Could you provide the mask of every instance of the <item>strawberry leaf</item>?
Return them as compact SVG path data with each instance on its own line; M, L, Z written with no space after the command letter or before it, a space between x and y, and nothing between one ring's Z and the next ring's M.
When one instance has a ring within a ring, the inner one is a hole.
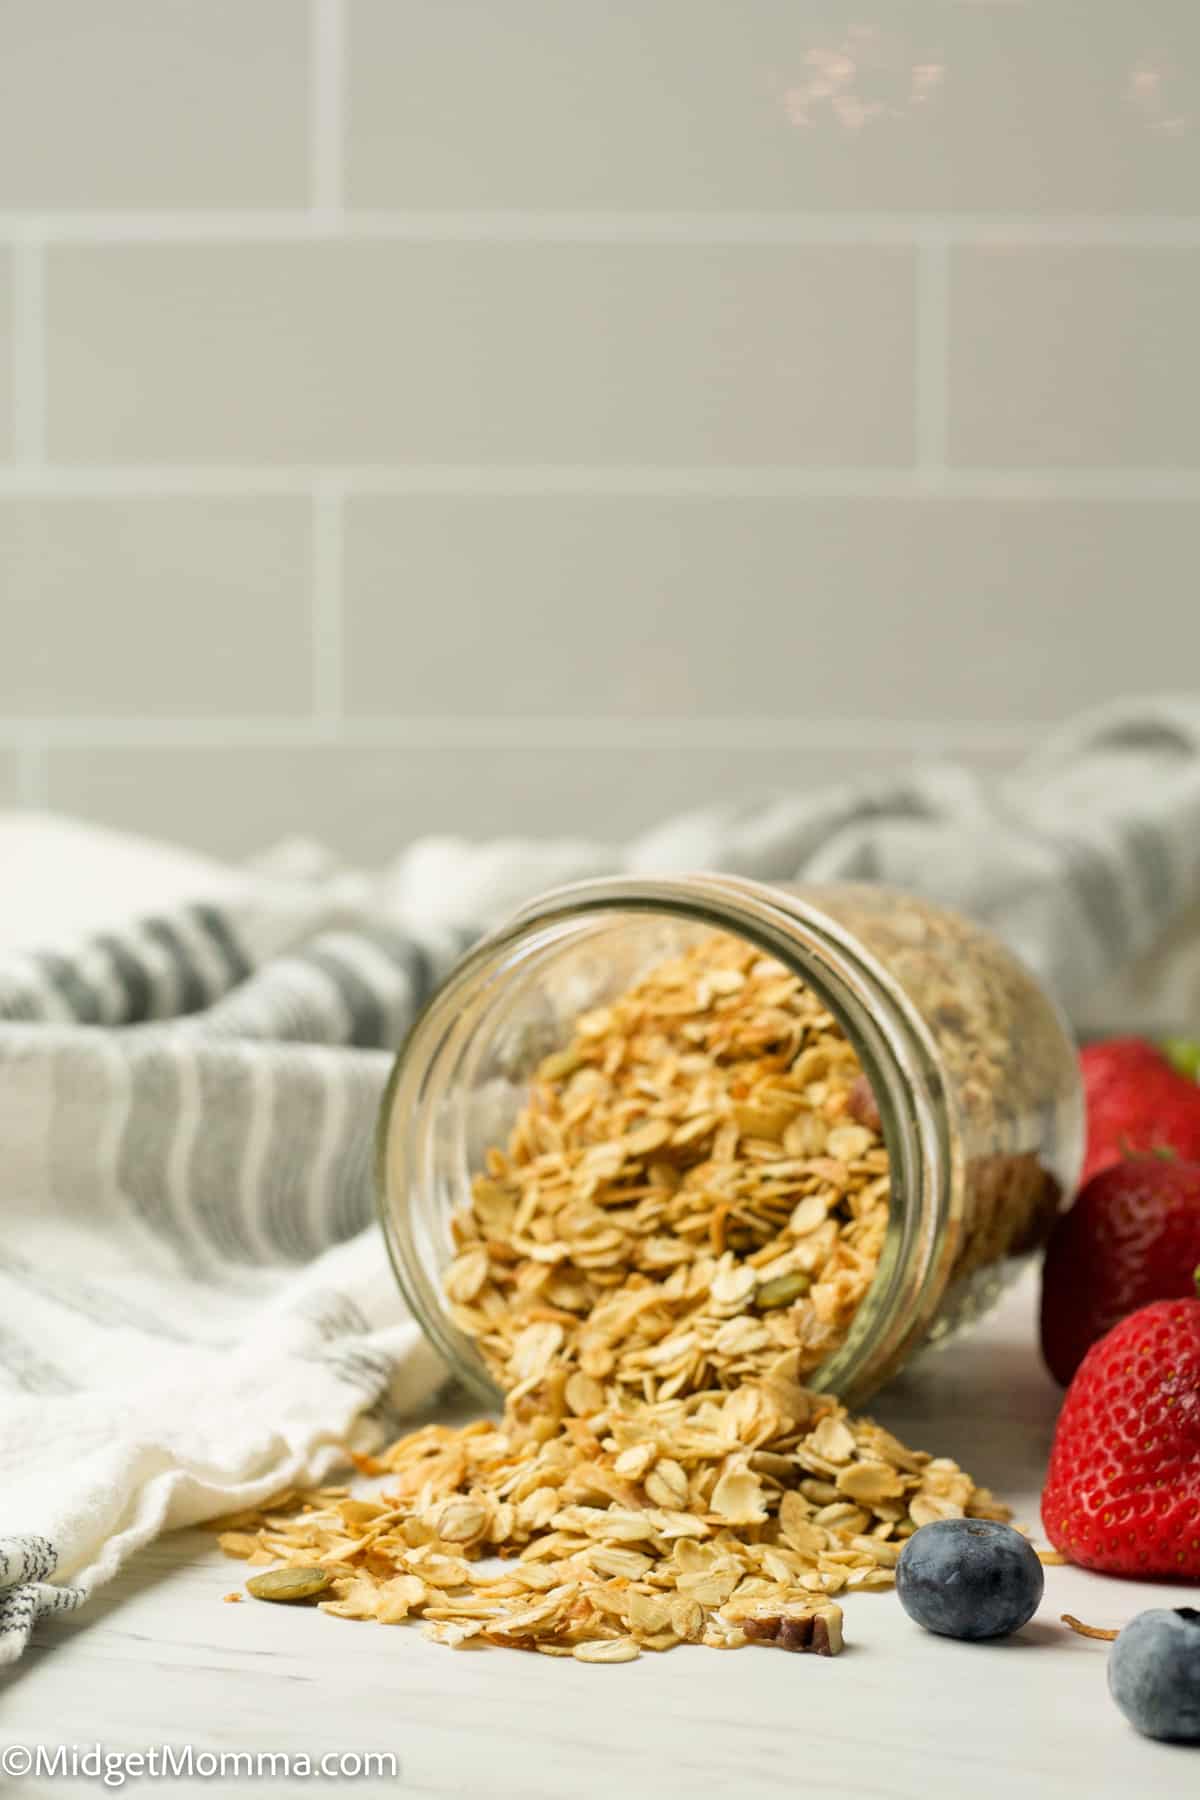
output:
M1159 1144L1143 1147L1133 1145L1124 1133L1117 1143L1124 1161L1161 1161L1172 1162L1178 1159L1178 1152L1170 1144Z
M1200 1081L1200 1039L1171 1038L1164 1041L1162 1045L1163 1052L1179 1073L1193 1080Z

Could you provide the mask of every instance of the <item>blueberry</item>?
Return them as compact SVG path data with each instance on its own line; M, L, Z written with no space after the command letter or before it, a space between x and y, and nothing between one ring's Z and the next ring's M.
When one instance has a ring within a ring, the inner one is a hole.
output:
M1176 1609L1150 1609L1139 1614L1118 1633L1108 1660L1109 1687L1116 1704L1135 1728L1149 1737L1171 1741L1200 1742L1200 1611L1187 1607Z
M1005 1636L1019 1629L1034 1615L1044 1592L1044 1573L1038 1557L1026 1539L1011 1526L991 1520L951 1519L932 1522L915 1532L902 1551L896 1568L896 1588L901 1604L912 1619L931 1632L960 1639L980 1640Z

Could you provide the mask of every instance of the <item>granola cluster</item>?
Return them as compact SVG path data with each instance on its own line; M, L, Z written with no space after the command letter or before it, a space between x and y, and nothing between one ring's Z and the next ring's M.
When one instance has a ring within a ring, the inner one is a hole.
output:
M390 1480L372 1500L329 1488L226 1523L222 1547L256 1565L284 1565L277 1597L333 1593L322 1607L336 1616L392 1623L419 1616L429 1636L451 1646L483 1642L593 1662L618 1662L690 1641L721 1649L754 1643L832 1655L842 1647L840 1593L888 1587L905 1537L937 1518L1008 1515L953 1462L910 1449L802 1381L840 1343L876 1269L888 1221L888 1165L872 1097L837 1022L797 978L741 941L717 935L655 968L618 1000L577 1020L575 1040L543 1061L505 1149L494 1148L454 1224L457 1253L444 1278L450 1308L507 1394L503 1421L423 1428L359 1467Z

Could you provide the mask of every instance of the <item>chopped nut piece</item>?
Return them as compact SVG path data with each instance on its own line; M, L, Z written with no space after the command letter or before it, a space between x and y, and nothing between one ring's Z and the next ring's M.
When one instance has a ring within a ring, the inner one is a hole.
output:
M851 1086L848 1097L848 1110L853 1118L869 1130L878 1134L881 1128L881 1118L874 1094L865 1075L859 1074Z
M788 1651L806 1651L827 1656L838 1655L843 1645L840 1607L830 1606L805 1615L786 1613L752 1615L741 1619L741 1628L750 1642L776 1645Z

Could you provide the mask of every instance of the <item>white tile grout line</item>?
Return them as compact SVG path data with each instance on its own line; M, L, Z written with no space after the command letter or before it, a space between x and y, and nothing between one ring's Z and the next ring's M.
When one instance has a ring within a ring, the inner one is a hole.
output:
M344 505L341 487L332 481L318 484L312 501L312 681L314 713L319 725L334 734L343 710L343 567Z
M449 495L644 497L782 498L843 499L919 498L928 493L928 476L922 468L815 468L771 465L657 466L613 465L266 465L0 465L0 499L144 498L281 497L310 501L315 494L336 492L344 499ZM938 496L953 500L1010 500L1193 501L1200 497L1200 468L946 468L938 472Z
M310 229L337 233L341 230L344 194L345 103L345 22L342 0L310 0L310 192L313 211L309 221Z
M333 738L322 719L237 717L202 719L40 718L0 722L0 747L20 749L30 744L49 749L233 749L278 748L551 750L566 748L692 752L698 750L833 752L856 750L931 756L953 753L1016 755L1036 741L1046 728L1035 721L829 719L822 721L736 717L721 718L521 717L427 717L343 719Z
M44 253L38 243L19 243L14 252L13 281L13 411L12 440L18 475L23 467L36 472L44 463L46 447L46 369Z
M945 489L947 474L949 403L949 251L943 236L931 233L918 247L916 268L915 443L918 468L926 486L934 490Z
M354 211L342 207L342 131L339 99L344 75L338 49L314 89L312 161L313 208L269 211L229 210L166 213L139 211L0 212L0 241L90 245L388 240L420 242L539 243L781 244L911 248L931 233L943 233L946 243L965 246L1200 249L1200 212L1178 217L1154 215L960 215L924 213L665 213L430 210ZM310 0L319 29L340 45L338 0Z

